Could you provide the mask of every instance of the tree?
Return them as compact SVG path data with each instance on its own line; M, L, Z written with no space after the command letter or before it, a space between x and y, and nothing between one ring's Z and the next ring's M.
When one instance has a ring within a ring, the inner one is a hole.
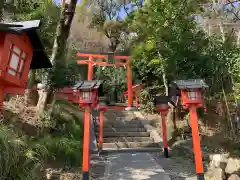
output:
M60 75L60 71L64 69L66 64L64 60L65 54L66 54L66 50L67 40L69 35L72 22L75 12L77 1L78 0L69 0L67 3L63 0L62 7L60 17L57 27L53 46L52 50L51 61L53 68L47 72L46 81L47 79L47 90L41 94L41 98L39 98L39 101L37 106L39 110L39 114L41 115L44 109L47 102L47 98L49 94L53 96L52 105L50 111L50 115L55 104L55 91L57 87L64 85L57 81ZM64 76L64 74L61 75Z
M128 31L128 27L125 21L124 20L124 16L121 10L125 10L126 15L130 15L131 11L138 5L144 3L141 1L136 1L136 3L133 3L133 1L121 0L120 1L114 0L95 0L96 8L93 12L92 21L90 27L95 28L100 32L101 32L108 38L109 42L109 49L111 52L115 52L118 46L122 41L124 37Z
M143 7L136 10L129 19L131 26L131 32L135 34L135 39L133 43L132 55L134 70L137 74L139 79L146 81L150 86L157 85L157 91L164 92L167 94L167 86L173 79L200 78L205 78L210 87L208 95L213 96L218 93L222 93L222 86L227 87L226 91L231 93L232 87L232 82L229 80L232 75L236 81L239 74L238 61L239 54L238 49L234 43L232 43L231 36L228 36L225 42L222 41L222 37L217 34L213 36L208 36L195 20L196 14L199 14L201 5L197 1L187 0L183 3L179 1L172 0L168 1L158 1L152 0L150 1L146 1Z

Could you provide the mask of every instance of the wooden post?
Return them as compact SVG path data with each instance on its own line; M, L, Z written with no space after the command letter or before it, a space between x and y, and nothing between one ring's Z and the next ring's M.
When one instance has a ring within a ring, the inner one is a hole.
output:
M196 110L196 106L194 105L190 105L189 109L190 111L191 125L192 131L193 149L195 158L195 162L197 178L199 180L204 180L204 171L202 159L202 155L200 143L200 140L198 126L198 119Z
M165 111L166 112L161 112L162 127L163 142L164 144L164 155L167 159L169 157L168 153L168 149L167 136L166 120L166 116L167 112Z
M88 79L89 81L93 80L93 72L94 74L93 65L93 57L91 56L89 57L88 68Z
M82 180L89 180L89 171L90 155L90 134L91 122L90 106L87 106L85 109L85 113L84 126L84 130L83 153L83 161L82 172L83 170Z
M90 150L91 130L91 107L89 106L88 105L85 109L85 113L84 128L84 132L83 157L83 164L82 168L83 172L82 180L89 180L89 173L90 155ZM92 64L93 57L91 56L89 57L88 68L88 79L90 82L93 78L93 62Z
M133 103L133 98L132 83L132 75L130 61L129 62L127 65L127 75L128 89L128 107L132 107Z
M104 119L103 115L103 111L100 111L100 117L99 121L100 119L99 133L99 147L100 151L102 151L103 145L103 117Z

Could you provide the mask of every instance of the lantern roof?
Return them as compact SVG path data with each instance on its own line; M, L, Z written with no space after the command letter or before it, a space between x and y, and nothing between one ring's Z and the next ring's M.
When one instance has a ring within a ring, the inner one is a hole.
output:
M189 79L187 80L179 80L173 81L173 85L174 84L178 87L176 88L183 89L189 89L202 88L206 88L208 87L206 83L205 83L203 79Z
M175 104L172 100L170 96L156 95L154 99L154 103L155 105L160 104L167 104L171 106L171 107L174 106L175 106Z
M52 65L48 57L45 53L43 45L37 32L37 28L38 30L40 26L40 20L33 20L31 21L14 22L10 23L0 23L0 32L4 32L18 35L22 35L22 34L26 33L30 40L31 44L33 48L33 55L30 68L32 69L51 68L52 68Z
M102 81L100 80L95 80L91 81L80 81L76 83L73 87L74 90L86 90L97 89L102 85Z
M162 104L162 105L166 104L170 107L172 108L176 106L176 103L172 100L170 96L156 95L154 99L154 105L158 105Z
M167 104L169 101L169 97L168 96L156 95L155 99L154 100L154 104Z

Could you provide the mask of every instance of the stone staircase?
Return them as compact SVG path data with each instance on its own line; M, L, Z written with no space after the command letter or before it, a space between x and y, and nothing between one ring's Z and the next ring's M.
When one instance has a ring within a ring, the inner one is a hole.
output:
M123 111L115 111L111 110L104 113L104 131L103 140L104 138L103 150L108 150L131 149L148 149L159 148L159 146L156 142L155 144L154 141L150 136L150 132L147 132L140 120L136 119L134 116L133 112ZM95 123L95 131L97 143L98 143L99 133L99 124ZM95 116L97 115L96 113Z

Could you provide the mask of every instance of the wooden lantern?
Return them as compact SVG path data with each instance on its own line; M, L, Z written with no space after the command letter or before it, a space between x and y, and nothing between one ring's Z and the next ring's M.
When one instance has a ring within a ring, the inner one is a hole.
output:
M174 81L174 82L181 91L181 97L183 106L186 107L191 104L195 104L199 106L202 106L203 98L202 93L202 89L208 87L202 79L190 79L188 80L180 80Z
M154 102L155 106L156 104L157 110L160 114L160 112L164 112L168 111L169 107L170 108L168 104L169 102L169 98L170 97L166 96L157 95L155 98Z
M57 97L59 97L59 98L67 100L68 102L75 103L79 103L78 97L79 95L78 90L75 90L71 87L65 87L60 89L59 89L57 93Z
M28 77L28 73L30 69L51 68L52 66L48 58L44 53L44 49L38 36L36 30L40 27L40 23L39 19L34 21L29 21L6 24L0 23L0 68L0 78L1 80L0 85L5 87L7 92L15 89L16 94L23 94L27 83ZM15 88L21 88L21 91L17 92Z
M79 92L79 102L80 106L95 106L97 104L98 98L98 91L100 87L102 82L100 81L79 81L73 88L74 90L78 90Z
M24 94L27 83L29 70L32 69L51 68L52 66L49 60L44 51L44 48L36 31L40 25L40 20L35 20L33 21L29 21L10 23L0 23L0 106L2 106L3 99L4 93L17 94Z

